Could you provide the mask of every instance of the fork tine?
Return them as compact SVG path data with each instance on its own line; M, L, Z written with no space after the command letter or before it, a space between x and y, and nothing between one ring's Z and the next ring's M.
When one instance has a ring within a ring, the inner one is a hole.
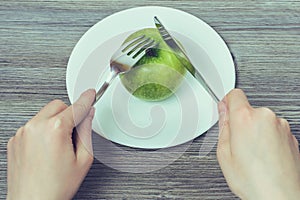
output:
M153 40L152 41L145 45L134 54L133 58L137 60L140 60L146 53L148 49L157 47L158 44Z
M137 37L132 40L129 41L122 45L122 47L125 47L121 49L122 52L126 51L131 47L137 43L139 43L139 41L145 38L145 35L140 35L142 36Z
M126 53L128 55L130 55L137 50L141 49L143 47L148 44L151 39L150 38L146 38L142 40L141 40L135 44L129 47L128 48L126 51L123 52Z
M152 39L153 40L149 39L151 40L146 42L148 43L145 43L142 47L141 45L140 49L137 49L137 51L131 53L134 53L133 58L136 58L139 54L143 52L146 53L146 50L150 48L153 48L155 44L155 41Z
M125 51L128 51L128 49L137 43L138 43L145 38L145 35L140 35L142 36L139 36L135 38L134 39L127 42L121 45L121 47L117 49L117 50L112 56L111 60L113 60L117 59L120 55L121 54L125 54L129 53Z

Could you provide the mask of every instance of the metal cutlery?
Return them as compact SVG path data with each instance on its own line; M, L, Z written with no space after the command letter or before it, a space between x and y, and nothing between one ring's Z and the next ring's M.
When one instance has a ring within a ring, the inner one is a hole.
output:
M93 105L96 104L99 99L100 99L111 83L115 78L118 74L127 72L128 71L143 57L148 49L153 48L158 44L154 41L155 40L149 38L144 35L141 36L136 38L130 41L123 44L113 55L110 62L110 72L106 80L97 92L96 95Z
M182 57L189 61L191 61L190 60L186 54L185 52L171 35L166 29L158 18L155 15L154 19L155 25L159 32L161 36L166 43L170 48L176 52L176 58L177 56L180 61L182 58ZM206 91L212 98L217 104L220 100L205 80L204 78L196 68L194 66L195 70L194 74L190 71L189 71L195 78L203 87ZM181 63L188 69L185 64L184 62Z

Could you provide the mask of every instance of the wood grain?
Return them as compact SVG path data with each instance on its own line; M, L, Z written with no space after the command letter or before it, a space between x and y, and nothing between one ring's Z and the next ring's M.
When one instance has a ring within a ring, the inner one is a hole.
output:
M58 98L69 104L65 84L65 77L67 62L73 48L82 35L93 25L105 17L118 11L136 6L155 5L172 7L186 11L202 19L212 26L225 40L234 56L237 67L237 87L242 88L247 94L251 103L255 106L267 106L273 109L279 116L287 118L291 125L292 131L300 140L300 8L300 1L277 0L271 1L226 1L220 0L210 1L206 0L170 1L123 0L119 1L85 1L81 0L69 1L28 1L0 0L0 46L0 122L0 198L5 200L6 192L6 144L9 138L14 135L15 131L36 113L44 105L51 100ZM236 199L227 186L216 160L215 148L203 158L199 157L200 146L206 138L202 136L195 140L182 156L173 163L158 171L138 174L121 172L108 167L96 160L80 189L74 199ZM135 167L144 163L133 163L129 167ZM216 140L217 135L210 132L212 138Z

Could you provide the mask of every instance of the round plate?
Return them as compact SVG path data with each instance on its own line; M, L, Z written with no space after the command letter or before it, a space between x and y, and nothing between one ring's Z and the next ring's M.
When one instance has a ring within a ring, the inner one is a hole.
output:
M155 28L153 17L157 16L174 37L181 43L194 66L198 69L216 94L221 98L235 86L235 67L230 52L221 37L208 25L197 17L182 11L170 8L152 6L150 7L138 7L122 11L105 18L93 26L84 34L75 47L70 57L67 69L66 81L69 98L72 104L83 91L89 88L94 88L98 89L109 68L109 62L112 55L120 46L127 36L134 31L150 27ZM137 99L128 93L117 77L112 84L95 106L96 112L92 127L97 134L113 142L132 147L152 149L169 147L187 142L204 133L218 121L217 105L204 89L188 72L181 85L174 95L166 100L159 102L148 102Z

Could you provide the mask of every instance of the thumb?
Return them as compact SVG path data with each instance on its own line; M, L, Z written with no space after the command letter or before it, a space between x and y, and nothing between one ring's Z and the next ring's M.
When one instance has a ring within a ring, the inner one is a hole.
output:
M92 164L93 158L93 154L92 139L91 135L92 131L92 122L94 115L95 111L95 107L92 107L89 112L89 113L83 120L76 128L77 136L75 142L76 149L75 152L77 160L78 161L84 164Z

